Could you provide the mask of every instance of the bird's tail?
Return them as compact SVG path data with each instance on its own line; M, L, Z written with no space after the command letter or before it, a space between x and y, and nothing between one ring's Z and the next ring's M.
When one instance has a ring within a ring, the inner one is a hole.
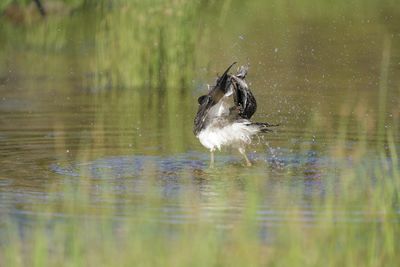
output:
M266 132L271 132L272 130L268 127L276 127L280 125L278 124L274 124L258 122L254 122L250 124L253 125L254 125L258 127L260 131L261 132L265 133Z

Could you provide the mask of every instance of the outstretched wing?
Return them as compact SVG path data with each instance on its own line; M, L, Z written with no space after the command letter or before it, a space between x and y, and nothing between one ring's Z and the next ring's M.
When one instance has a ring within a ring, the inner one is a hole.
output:
M236 62L232 63L225 71L222 76L218 78L215 87L214 85L207 95L200 96L198 99L199 106L198 111L194 120L194 127L193 131L196 136L201 130L205 128L210 110L213 106L217 104L226 93L231 83L230 75L228 75L228 72L231 68Z
M239 109L239 116L245 119L250 119L257 109L257 105L256 100L254 96L250 90L245 80L247 74L248 68L247 66L241 66L236 75L231 75L232 79L232 83L235 88L235 93L234 98L235 104Z
M194 120L194 127L193 131L196 136L202 129L203 129L207 119L207 114L210 108L215 104L210 95L204 95L200 97L199 97L198 101L200 105L199 106L198 111Z

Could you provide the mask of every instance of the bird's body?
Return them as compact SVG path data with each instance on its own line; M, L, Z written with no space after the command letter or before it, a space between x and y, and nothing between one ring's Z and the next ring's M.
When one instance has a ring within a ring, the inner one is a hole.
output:
M222 147L229 146L237 148L244 157L246 161L247 165L251 165L245 153L245 147L250 144L253 136L261 132L269 131L268 127L273 125L266 123L254 123L249 120L255 112L257 107L256 100L249 88L245 80L247 72L247 68L242 66L236 75L228 74L229 70L235 63L226 70L222 76L217 79L216 85L212 87L208 94L198 98L199 108L194 121L194 133L199 139L202 145L209 149L211 153L211 165L213 165L214 157L213 153L216 149L221 150Z

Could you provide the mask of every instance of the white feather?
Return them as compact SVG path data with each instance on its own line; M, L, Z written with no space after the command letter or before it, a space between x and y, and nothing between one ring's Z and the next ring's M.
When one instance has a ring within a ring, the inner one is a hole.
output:
M211 107L208 112L207 117L210 122L205 129L201 130L197 136L200 140L201 144L212 151L217 150L215 149L221 150L222 147L227 146L232 146L236 148L242 148L246 145L251 143L252 136L258 133L260 130L259 126L250 124L252 123L248 120L241 119L243 120L233 122L228 120L230 108L234 106L233 97L233 86L230 86L228 90L218 103Z
M217 147L220 151L222 146L231 146L239 148L251 143L251 137L259 132L259 127L256 125L251 125L250 121L246 120L242 120L242 121L229 124L223 127L220 127L216 125L211 125L207 127L198 134L198 137L202 145L209 149L213 152Z
M225 94L219 101L218 103L211 107L207 115L211 118L221 117L229 115L230 109L233 105L233 89L231 85L228 90Z
M248 86L246 82L245 81L245 80L239 78L234 75L231 75L232 78L238 83L239 83L240 86L246 89L248 89Z

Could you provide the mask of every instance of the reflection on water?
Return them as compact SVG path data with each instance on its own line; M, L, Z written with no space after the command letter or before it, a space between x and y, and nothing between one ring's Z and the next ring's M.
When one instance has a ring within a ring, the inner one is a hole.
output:
M146 26L141 22L139 29L129 36L131 26L124 25L129 16L113 21L90 16L84 12L73 16L32 26L37 38L27 29L16 29L7 22L0 26L0 122L0 213L27 217L63 201L62 185L82 182L93 195L93 209L117 209L121 219L129 216L129 211L118 206L146 206L157 220L175 223L185 223L200 216L191 208L183 206L182 197L189 195L199 202L201 219L208 220L223 216L234 219L242 213L250 183L258 183L264 198L257 209L258 219L268 225L276 225L289 220L303 220L311 223L320 212L310 207L311 203L323 198L327 191L335 193L335 187L343 181L336 180L336 171L357 162L366 165L383 159L374 154L375 145L382 137L377 128L377 118L383 42L385 35L391 43L385 112L386 128L397 130L400 82L398 29L389 26L398 14L384 6L361 16L349 14L334 20L332 14L292 14L282 10L274 14L269 8L268 16L258 10L268 4L258 3L245 6L251 15L245 20L224 14L218 23L212 18L196 25L183 26L188 18L184 16L168 21L169 25L184 27L182 36L176 39L171 26L156 30L162 21ZM232 61L250 64L249 80L259 103L255 120L282 124L277 130L256 141L249 151L254 167L246 169L235 151L224 151L216 155L217 169L208 169L209 155L191 133L197 98L213 80L217 72ZM337 205L334 219L340 222L359 222L379 219L379 212L370 215L355 206L353 211L341 211ZM155 207L148 205L145 195L149 188L161 194L165 202ZM244 10L234 2L226 14L238 14ZM297 215L288 209L292 201L302 208ZM220 194L229 195L230 203L220 203ZM109 28L122 27L115 37ZM337 143L341 136L347 141L344 145ZM222 32L218 24L229 24ZM57 216L69 216L61 210ZM26 44L18 41L25 36ZM345 150L336 151L339 145Z
M108 209L112 206L120 207L115 214L117 220L131 216L132 209L125 209L125 205L135 205L150 211L153 219L171 223L188 223L199 218L199 213L193 213L193 208L181 204L182 196L189 193L194 197L199 198L200 218L206 220L234 221L242 216L246 196L248 179L261 180L261 187L257 189L263 191L264 198L257 210L258 221L269 226L278 225L283 222L299 220L311 225L319 212L311 206L315 198L323 198L327 190L332 191L335 184L335 169L351 166L351 161L334 159L326 156L319 156L317 151L296 152L292 150L276 149L271 152L251 154L254 165L250 171L240 163L240 156L225 155L218 157L219 163L215 169L208 168L208 153L191 152L169 156L148 156L140 155L116 156L84 162L64 161L56 160L44 169L41 175L48 177L57 177L56 182L50 178L40 179L36 182L79 184L90 191L93 198L90 204L96 209L101 208ZM38 205L51 206L63 200L64 191L44 193L34 185L18 185L11 179L5 179L0 186L2 197L1 209L8 210L17 217L33 215L31 209ZM366 213L354 207L352 211L342 211L336 206L333 219L338 222L362 222ZM287 191L301 208L296 214L288 210L277 195L275 191ZM144 196L150 191L160 195L165 203L160 206L150 206ZM219 201L220 195L233 190L236 199L228 205ZM368 220L379 220L379 214L369 213ZM71 216L65 211L53 212L57 216ZM372 155L364 162L379 160ZM81 178L88 179L82 184ZM289 172L291 179L286 178ZM342 193L338 191L339 198Z

